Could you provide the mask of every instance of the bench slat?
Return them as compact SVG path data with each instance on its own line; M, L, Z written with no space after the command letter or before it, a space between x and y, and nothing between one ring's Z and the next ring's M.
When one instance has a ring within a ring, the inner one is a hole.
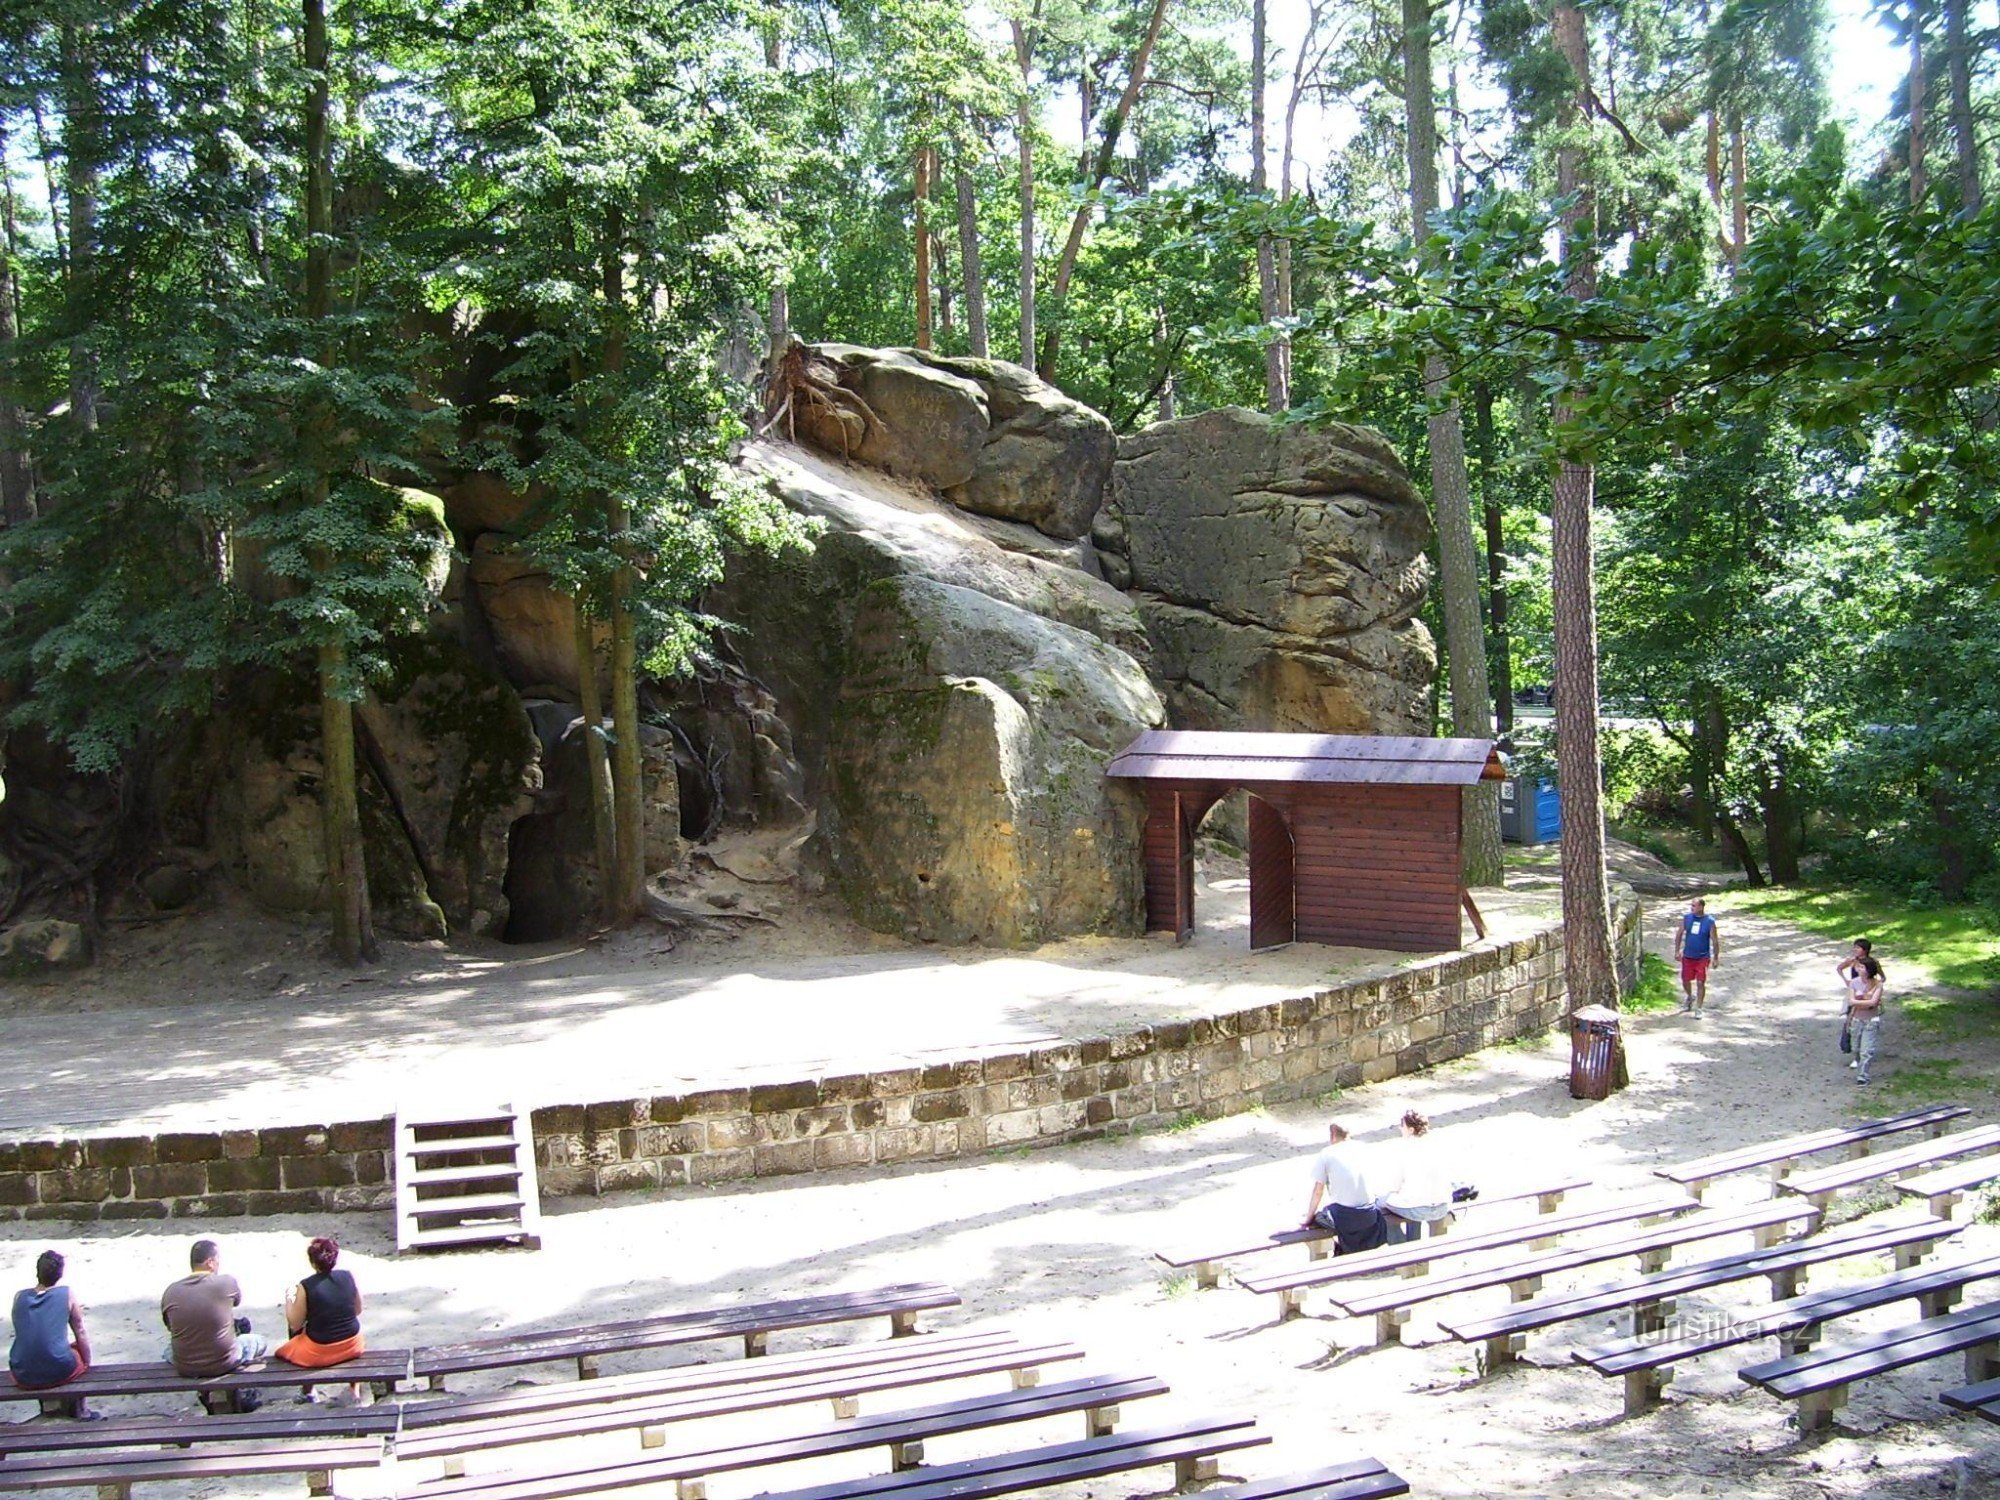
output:
M167 1362L139 1362L96 1365L83 1375L53 1390L30 1390L0 1381L0 1400L36 1400L52 1396L78 1397L296 1387L313 1385L393 1383L409 1377L411 1357L409 1350L371 1351L341 1365L310 1369L272 1359L254 1369L233 1371L224 1375L194 1378L180 1375Z
M2000 1255L1989 1255L1884 1275L1776 1302L1753 1317L1714 1323L1698 1333L1674 1339L1639 1334L1573 1352L1573 1359L1609 1376L1649 1370L1738 1344L1799 1331L1811 1325L2000 1275Z
M1267 1275L1238 1278L1238 1284L1254 1292L1263 1293L1313 1287L1460 1256L1651 1216L1684 1213L1701 1207L1697 1200L1676 1195L1661 1195L1569 1214L1547 1216L1505 1229L1413 1242L1336 1258L1312 1267Z
M1990 1303L1883 1331L1856 1345L1822 1348L1803 1354L1748 1366L1738 1371L1739 1377L1776 1395L1792 1398L1842 1386L1872 1375L1885 1373L2000 1339L2000 1303Z
M292 1439L391 1436L400 1429L400 1410L390 1403L375 1406L296 1413L259 1413L185 1417L142 1417L92 1422L34 1421L0 1424L0 1454L13 1455L29 1452L65 1452L103 1448L224 1442L248 1442Z
M1440 1327L1464 1343L1535 1329L1795 1268L1953 1236L1959 1228L1927 1218L1891 1226L1852 1226L1760 1250L1719 1257L1555 1297L1542 1297L1495 1314L1460 1320L1440 1320Z
M1304 1472L1201 1491L1204 1500L1375 1500L1407 1494L1410 1486L1374 1458L1363 1458Z
M2000 1156L1988 1156L1959 1162L1912 1177L1900 1179L1896 1185L1898 1191L1908 1196L1927 1197L1952 1192L1960 1192L2000 1179Z
M1945 1135L1915 1144L1806 1173L1796 1174L1779 1185L1786 1191L1803 1196L1827 1194L1938 1161L2000 1146L2000 1123Z
M369 1467L382 1463L384 1442L378 1437L309 1445L289 1444L249 1445L208 1451L197 1455L166 1455L152 1451L123 1454L94 1454L82 1459L58 1455L44 1455L0 1461L0 1491L76 1486L83 1487L153 1481L195 1480Z
M861 1293L846 1293L671 1314L658 1317L472 1340L417 1348L412 1362L415 1375L425 1377L734 1337L752 1333L784 1331L905 1312L929 1311L959 1305L959 1296L947 1286L926 1283L897 1286Z
M1991 1379L1973 1384L1941 1392L1940 1399L1958 1410L1977 1411L1982 1415L1989 1415L1987 1409L2000 1400L2000 1379Z
M1824 1129L1747 1147L1737 1148L1656 1170L1656 1175L1678 1183L1696 1182L1770 1165L1827 1150L1860 1144L1889 1135L1961 1118L1971 1111L1962 1105L1942 1105L1864 1122L1855 1127Z
M1795 1219L1818 1220L1818 1211L1802 1203L1766 1203L1741 1211L1711 1211L1689 1215L1643 1232L1575 1246L1516 1262L1418 1279L1374 1291L1334 1292L1330 1299L1337 1308L1356 1316L1414 1306L1426 1301L1549 1275L1625 1256L1769 1226Z
M551 1473L484 1474L428 1483L415 1492L423 1497L476 1494L488 1500L547 1500L834 1455L1053 1416L1165 1393L1165 1383L1146 1376L1101 1376L972 1398L906 1411L859 1417L833 1427L727 1447L662 1454Z

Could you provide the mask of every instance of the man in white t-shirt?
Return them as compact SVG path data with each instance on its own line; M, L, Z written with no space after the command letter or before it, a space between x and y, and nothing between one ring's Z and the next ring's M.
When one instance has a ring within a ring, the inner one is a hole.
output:
M1344 1254L1377 1248L1387 1242L1387 1225L1369 1181L1366 1150L1350 1141L1348 1131L1338 1121L1329 1124L1329 1144L1313 1159L1312 1184L1305 1225L1324 1229L1336 1235L1338 1253Z

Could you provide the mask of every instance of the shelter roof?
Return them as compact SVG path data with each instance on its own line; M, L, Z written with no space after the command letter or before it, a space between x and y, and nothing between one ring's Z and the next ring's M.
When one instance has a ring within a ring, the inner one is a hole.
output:
M1445 785L1469 785L1485 779L1504 779L1505 767L1491 740L1256 732L1146 730L1109 762L1106 775L1123 778L1202 782Z

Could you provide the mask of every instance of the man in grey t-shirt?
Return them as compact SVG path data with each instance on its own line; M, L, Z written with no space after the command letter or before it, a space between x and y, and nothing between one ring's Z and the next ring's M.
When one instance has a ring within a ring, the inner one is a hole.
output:
M270 1351L267 1339L250 1331L238 1333L234 1319L242 1295L236 1279L219 1271L219 1248L214 1240L204 1239L195 1241L190 1252L191 1275L169 1285L161 1300L161 1316L171 1336L166 1356L180 1375L192 1377L217 1376L265 1359Z

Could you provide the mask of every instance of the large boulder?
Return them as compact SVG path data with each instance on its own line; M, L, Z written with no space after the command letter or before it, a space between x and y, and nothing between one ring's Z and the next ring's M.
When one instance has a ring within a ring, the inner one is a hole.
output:
M925 484L969 512L1026 524L1044 535L1072 541L1087 536L1103 495L1117 447L1111 425L1101 414L1072 400L1022 366L999 361L942 357L920 351L827 344L803 347L798 356L819 386L819 397L794 396L793 430L822 451Z
M1162 704L1132 657L1092 636L966 588L908 576L876 582L863 593L848 639L849 665L831 730L831 794L823 814L834 881L865 925L928 941L1023 943L1084 931L1136 934L1144 928L1139 847L1145 810L1137 797L1105 780L1104 763L1139 732L1162 722Z
M546 568L518 552L510 538L489 531L475 538L468 573L499 664L511 683L527 691L575 696L578 689L574 601L554 587Z
M0 933L0 977L30 979L88 965L91 960L91 946L87 931L79 924L54 918L41 918L20 923Z
M1176 727L1415 735L1428 733L1436 650L1418 616L1428 584L1429 511L1391 446L1370 428L1279 423L1243 408L1225 408L1154 426L1122 442L1108 500L1093 535L1113 577L1129 584L1152 644L1152 669Z

